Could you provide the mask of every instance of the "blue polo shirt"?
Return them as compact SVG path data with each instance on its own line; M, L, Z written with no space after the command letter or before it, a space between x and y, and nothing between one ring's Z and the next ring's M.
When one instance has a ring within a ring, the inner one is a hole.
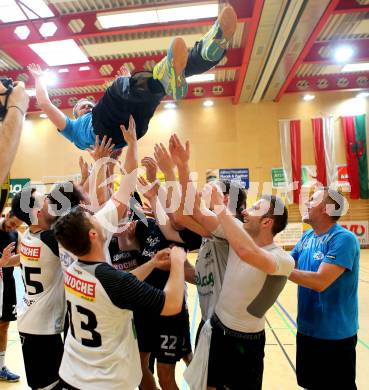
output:
M93 113L89 112L76 119L73 120L66 116L66 124L65 128L60 131L61 136L62 135L73 143L80 149L85 150L91 146L95 145L96 139L96 135L94 132L92 124L92 114Z
M345 268L345 272L338 277L326 290L320 293L308 288L298 286L298 315L297 319L298 331L305 335L317 338L335 340L342 339L356 335L358 328L358 288L360 248L359 241L353 233L335 223L325 234L316 235L312 229L305 233L290 254L297 262L297 268L300 270L316 272L322 262L339 265Z

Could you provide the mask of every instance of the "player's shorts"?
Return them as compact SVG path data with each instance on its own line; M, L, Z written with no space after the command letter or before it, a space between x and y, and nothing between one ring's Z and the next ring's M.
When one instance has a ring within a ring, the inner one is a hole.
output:
M64 350L61 334L49 335L36 335L23 333L19 332L22 346L22 350L25 369L28 384L32 389L43 388L59 380L59 374L58 374Z
M13 274L13 267L2 268L3 278L3 293L0 297L2 300L2 310L0 320L5 322L14 321L17 319L16 312L16 289L15 282Z
M212 332L209 355L208 370L208 386L218 388L225 386L232 390L262 390L263 368L263 364L265 340L265 334L264 330L256 333L244 333L235 331L224 326L214 314L211 320Z
M146 317L135 314L135 325L137 333L138 343L140 352L148 352L153 353L159 363L174 364L184 356L188 354L192 351L191 347L190 336L189 317L187 309L183 309L182 312L174 316L168 316Z

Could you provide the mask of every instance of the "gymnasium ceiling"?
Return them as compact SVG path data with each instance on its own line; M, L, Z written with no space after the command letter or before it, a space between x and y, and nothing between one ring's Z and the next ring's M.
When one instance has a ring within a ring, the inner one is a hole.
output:
M48 69L49 90L53 103L62 108L70 108L81 96L97 100L123 63L132 71L151 70L156 62L163 56L172 37L182 35L189 47L206 32L214 21L218 6L218 1L185 0L0 0L0 76L6 76L25 81L27 89L33 92L33 81L26 69L27 64L34 62ZM208 81L195 80L190 84L187 99L229 97L235 105L240 102L279 101L284 94L294 92L312 93L319 91L350 90L369 91L369 0L229 0L238 15L237 29L225 59L207 75ZM36 100L31 98L30 111L37 110Z

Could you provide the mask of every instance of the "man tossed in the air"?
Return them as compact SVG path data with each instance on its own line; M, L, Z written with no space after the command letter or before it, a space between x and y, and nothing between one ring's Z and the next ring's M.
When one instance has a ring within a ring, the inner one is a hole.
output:
M136 125L137 138L144 136L148 129L148 124L161 100L167 95L172 96L175 101L185 97L188 91L186 77L203 73L215 66L224 56L226 47L235 32L237 21L237 17L232 7L227 5L222 10L217 20L208 32L189 52L183 39L179 37L173 39L167 52L167 56L154 66L153 72L139 72L130 77L129 75L117 77L96 105L87 99L80 99L74 107L73 112L75 119L70 119L50 101L45 84L42 78L43 72L38 65L32 64L27 67L35 80L37 102L61 134L83 150L95 144L96 135L111 138L116 150L126 146L119 126L123 124L127 129L130 114L134 118Z

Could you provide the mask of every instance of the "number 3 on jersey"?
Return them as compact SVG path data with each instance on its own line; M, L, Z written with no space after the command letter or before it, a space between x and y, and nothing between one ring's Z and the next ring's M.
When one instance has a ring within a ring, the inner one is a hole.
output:
M67 304L69 316L70 324L70 330L73 337L78 340L75 333L76 327L78 324L77 334L81 333L79 329L90 333L91 337L89 338L80 338L82 345L89 347L94 347L96 348L102 346L101 335L95 330L97 327L97 320L95 314L91 311L79 305L73 306L69 300L67 300ZM75 310L86 319L86 321L82 320L81 322L77 324L74 322L75 316L72 311Z

